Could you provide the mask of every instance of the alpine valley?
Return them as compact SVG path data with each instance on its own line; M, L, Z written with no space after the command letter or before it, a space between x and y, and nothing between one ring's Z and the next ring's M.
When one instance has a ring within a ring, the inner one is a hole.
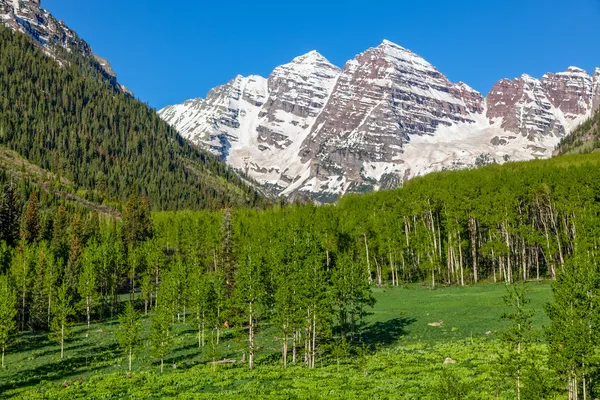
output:
M213 153L250 177L286 197L309 197L322 202L334 201L347 192L362 192L397 187L408 179L435 171L462 169L488 164L550 157L560 140L591 116L600 105L600 67L591 75L578 67L569 67L565 72L549 73L538 79L525 74L515 79L504 79L496 83L486 97L462 82L454 83L422 57L390 41L384 41L378 46L367 50L346 63L341 70L316 51L297 57L288 64L277 67L267 79L260 76L236 77L225 85L212 89L204 99L193 99L160 110L159 115L189 140Z

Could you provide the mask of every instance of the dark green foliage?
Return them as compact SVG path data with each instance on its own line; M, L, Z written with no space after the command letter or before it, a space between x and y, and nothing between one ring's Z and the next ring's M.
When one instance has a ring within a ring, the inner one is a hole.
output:
M126 249L130 247L138 246L142 242L150 238L151 238L153 228L150 213L150 206L147 200L141 198L134 194L127 201L123 215L123 223L121 231L122 236L122 240Z
M39 213L38 197L36 192L32 192L28 202L27 203L22 219L21 238L25 243L30 244L37 240L41 229L41 223Z
M6 182L3 189L2 197L0 201L0 241L3 241L10 246L14 246L17 242L19 237L19 227L20 211L19 207L20 203L16 193L14 184L11 182Z
M86 199L97 202L123 200L132 192L148 197L155 209L209 208L215 209L231 205L253 205L262 203L264 198L217 159L192 147L170 127L147 105L115 90L95 68L89 68L90 61L74 53L67 57L67 63L62 66L46 55L25 35L17 34L6 28L0 28L0 145L15 151L29 161L72 182L77 189L85 189Z

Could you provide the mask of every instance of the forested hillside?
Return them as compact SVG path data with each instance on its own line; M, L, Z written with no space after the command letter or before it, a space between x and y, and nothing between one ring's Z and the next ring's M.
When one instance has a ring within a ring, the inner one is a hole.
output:
M69 65L62 66L46 55L27 37L0 26L0 145L15 151L34 164L72 182L76 190L82 191L86 198L100 203L107 201L123 201L133 192L148 197L154 209L218 209L228 205L259 205L264 199L257 191L214 157L192 147L164 122L146 105L118 91L95 68L89 68L90 61L74 53L66 56Z
M588 153L600 148L600 109L589 119L570 134L564 137L559 144L555 152L557 154L577 154Z

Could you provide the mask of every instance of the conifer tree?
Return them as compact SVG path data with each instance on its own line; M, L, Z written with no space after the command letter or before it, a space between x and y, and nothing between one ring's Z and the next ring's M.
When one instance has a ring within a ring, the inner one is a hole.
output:
M3 190L2 197L0 201L0 241L6 242L8 246L14 246L17 244L19 237L19 225L20 217L19 200L17 196L15 185L11 182L5 184Z
M64 266L68 263L69 252L68 236L69 218L67 212L64 206L60 205L57 210L53 222L53 227L51 247L56 258L62 260Z
M153 230L151 217L150 216L150 205L147 199L141 198L135 193L129 197L123 215L123 221L121 230L122 238L125 248L125 249L134 248L139 244L152 237Z
M1 358L1 367L5 367L5 352L7 348L11 343L12 335L16 329L16 323L15 319L17 312L17 300L16 293L10 285L7 275L0 275L0 349L2 353Z
M128 360L128 369L130 373L132 370L132 360L135 352L141 344L141 318L139 314L135 309L131 301L129 301L123 313L119 317L120 325L117 334L118 343L122 351L127 354Z
M4 273L9 269L11 260L12 258L13 250L12 248L8 246L6 242L0 240L0 274Z
M24 213L22 221L21 237L27 244L31 244L37 240L40 232L41 226L39 211L38 197L37 192L32 192L31 194Z

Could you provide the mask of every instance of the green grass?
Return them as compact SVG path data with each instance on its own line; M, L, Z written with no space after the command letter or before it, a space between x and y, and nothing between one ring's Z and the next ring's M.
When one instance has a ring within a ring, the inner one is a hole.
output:
M498 344L494 337L506 325L499 317L506 310L502 298L506 293L505 285L481 285L469 287L453 287L431 290L415 286L400 288L375 288L374 293L377 302L364 333L365 341L376 346L375 354L342 360L340 367L334 360L321 357L321 367L313 371L298 366L285 370L278 364L279 343L271 329L263 330L259 338L258 369L250 373L245 365L218 366L215 373L198 347L196 333L191 327L178 323L176 347L167 361L168 369L162 377L148 349L148 341L135 359L133 375L127 375L126 359L117 348L114 332L118 324L114 321L94 324L89 332L85 326L77 326L67 347L65 360L59 360L59 347L44 334L20 334L16 348L9 349L6 368L0 371L0 397L35 398L110 398L152 398L176 396L187 398L260 398L260 393L270 398L424 398L434 398L437 388L447 379L469 391L482 387L477 393L506 392L505 383L495 375L494 359ZM536 312L535 326L540 329L547 321L542 307L551 297L550 285L531 283L529 287L529 297ZM240 345L227 332L220 348L220 358L240 358ZM447 368L450 374L457 374L461 379L447 378L443 361L448 356L460 362ZM439 328L426 325L441 320L445 321ZM144 335L148 338L149 322L144 321ZM545 354L545 345L539 345L538 354Z
M389 289L377 288L373 290L377 303L368 321L389 327L388 331L402 330L401 340L406 343L458 340L474 337L484 337L495 338L498 331L507 325L500 318L501 314L508 310L504 304L503 297L508 293L504 284L483 284L476 286L438 288L434 290L425 289L416 285L400 289ZM550 284L546 283L528 283L528 297L531 301L530 306L536 312L534 324L538 329L549 322L542 307L552 299ZM427 324L444 321L441 327L432 327Z

